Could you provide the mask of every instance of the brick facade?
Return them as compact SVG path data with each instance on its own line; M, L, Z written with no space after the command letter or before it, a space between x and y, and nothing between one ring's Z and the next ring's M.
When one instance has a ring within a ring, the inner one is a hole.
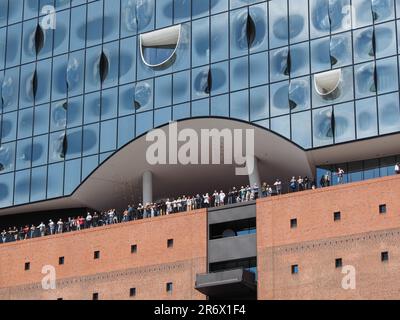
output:
M396 176L258 200L257 208L258 299L397 299L400 295L400 283L398 279L400 268L400 191L400 177ZM206 299L194 289L196 274L207 272L207 213L205 209L193 212L109 226L15 243L0 245L0 299L92 299L93 293L99 293L99 299ZM356 290L342 289L342 268L335 265L336 259L341 259L344 266L354 266L356 273ZM41 270L44 265L54 265L57 273L57 290L43 290L41 286L42 275ZM389 252L389 261L381 262L381 252ZM291 265L299 265L299 274L292 274ZM172 292L165 291L168 282L174 283ZM379 213L379 205L386 205L386 214ZM167 248L167 239L174 239L173 248ZM58 266L59 257L65 257L65 265ZM340 221L334 221L334 212L340 212ZM297 219L297 228L291 228L291 219ZM136 288L136 297L130 297L130 288ZM94 251L100 251L100 259L93 259ZM30 271L24 270L25 262L30 262ZM131 253L131 247L137 244L137 253Z
M195 212L139 221L87 230L3 245L0 246L0 299L92 299L93 293L98 293L100 299L130 299L130 288L136 288L136 299L204 299L204 297L194 289L196 274L206 272L206 213L204 209ZM57 280L57 290L42 290L41 281L44 276L41 272L44 265L52 265L56 268ZM166 293L166 285L169 281L173 283L173 291ZM173 248L167 248L168 239L174 239ZM59 257L65 257L65 264L58 266ZM94 251L100 251L100 259L94 260ZM24 270L25 262L29 262L31 266L29 271ZM131 253L131 247L137 244L137 253Z
M400 177L388 177L373 180L282 196L259 201L257 205L258 292L259 299L383 299L389 298L396 299L400 298L400 283L397 275L400 270L400 250L397 245L400 239ZM356 271L356 290L346 290L342 289L342 280L345 275L341 273L342 269L335 266L335 260L341 258L344 266L353 265ZM381 262L381 252L389 252L389 261ZM299 274L291 274L291 265L299 265ZM385 204L387 208L387 214L379 214L379 206ZM333 216L334 212L341 212L341 221L334 221ZM297 228L291 229L290 219L297 219Z

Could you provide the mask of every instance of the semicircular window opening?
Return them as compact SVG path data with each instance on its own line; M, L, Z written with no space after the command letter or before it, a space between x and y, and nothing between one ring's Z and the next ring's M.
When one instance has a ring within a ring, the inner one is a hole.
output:
M181 25L174 26L154 31L140 35L140 46L141 56L143 63L150 67L155 68L165 68L173 64L176 58L176 53L181 39L181 35L182 29Z
M315 89L318 94L325 99L329 100L337 98L340 94L340 85L342 77L342 70L340 69L333 70L317 74L314 77L314 83Z

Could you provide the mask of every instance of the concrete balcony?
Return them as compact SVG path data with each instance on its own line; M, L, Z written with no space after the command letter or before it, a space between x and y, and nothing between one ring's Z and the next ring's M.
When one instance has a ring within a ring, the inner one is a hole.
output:
M229 299L233 298L248 299L256 299L257 285L255 279L255 275L249 271L244 269L233 269L235 270L230 270L212 273L202 274L198 274L196 277L196 283L195 288L202 293L206 295L211 299Z

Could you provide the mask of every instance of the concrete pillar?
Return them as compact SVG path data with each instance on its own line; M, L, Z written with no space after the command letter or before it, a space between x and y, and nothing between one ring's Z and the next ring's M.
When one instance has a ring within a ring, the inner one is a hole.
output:
M142 187L143 197L143 205L145 205L147 203L152 203L153 201L153 195L152 176L152 172L148 171L147 171L143 173L143 177L142 181L143 181Z
M247 166L249 178L249 184L251 187L255 185L253 184L257 184L258 187L261 188L261 181L259 173L258 164L259 161L258 160L255 156L248 156L247 159Z

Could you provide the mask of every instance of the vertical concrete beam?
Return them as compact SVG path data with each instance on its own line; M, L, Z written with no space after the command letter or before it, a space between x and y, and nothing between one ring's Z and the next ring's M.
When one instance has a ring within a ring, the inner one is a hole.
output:
M148 203L152 203L153 201L153 186L152 182L153 178L152 172L148 171L147 171L143 173L142 182L143 182L142 186L143 198L143 205L145 205Z
M247 155L247 160L248 164L249 162L253 164L251 165L247 165L249 176L249 183L252 188L256 183L258 187L261 188L261 181L259 173L259 169L258 167L259 161L255 156L251 155L250 155L248 157Z

